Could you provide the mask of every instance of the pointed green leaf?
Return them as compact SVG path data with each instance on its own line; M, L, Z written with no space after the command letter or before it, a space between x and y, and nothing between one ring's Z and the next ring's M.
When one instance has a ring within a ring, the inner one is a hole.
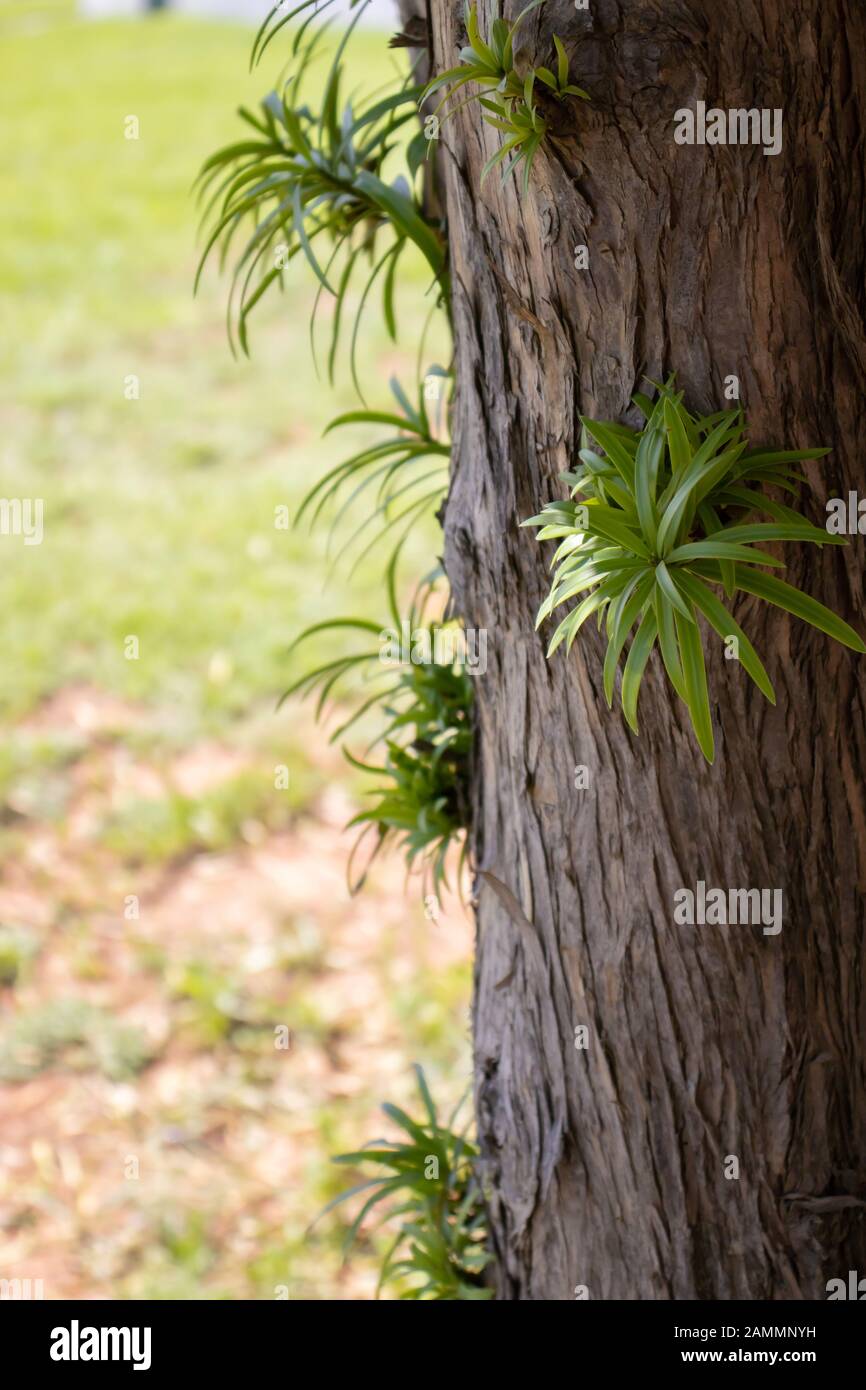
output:
M619 597L611 606L612 616L608 646L605 658L603 674L604 690L608 705L612 704L615 675L620 656L630 630L652 591L654 580L651 572L633 577Z
M767 673L751 642L726 608L698 578L681 571L679 582L685 592L707 619L710 624L723 640L733 635L737 638L740 662L754 682L772 704L776 703L774 689Z
M646 609L631 646L623 673L621 697L623 710L627 721L634 732L638 733L637 716L637 705L640 686L647 661L654 645L657 633L657 624L654 610L650 607Z
M652 596L657 620L659 645L667 674L677 694L686 702L686 692L677 642L673 607L666 600L657 586Z
M805 622L826 633L842 644L860 653L866 653L866 645L853 628L821 603L781 580L754 570L746 571L737 570L737 587L787 611Z
M675 621L686 694L686 702L697 739L703 753L709 763L714 762L714 739L709 704L709 698L700 630L695 622L687 622L676 612Z
M682 597L674 579L664 563L660 561L655 568L655 576L658 587L665 598L681 615L686 621L693 622L694 618L693 613Z

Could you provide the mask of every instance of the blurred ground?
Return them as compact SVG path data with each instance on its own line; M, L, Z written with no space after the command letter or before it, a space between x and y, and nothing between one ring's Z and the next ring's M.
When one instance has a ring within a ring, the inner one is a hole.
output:
M223 287L212 273L193 302L195 218L188 188L203 156L236 133L232 108L265 93L281 62L247 77L248 29L162 15L146 21L76 22L71 4L0 4L5 142L0 159L0 199L16 211L0 232L0 292L3 309L0 493L45 499L45 539L38 547L1 537L0 793L0 1276L44 1279L46 1297L370 1297L375 1264L369 1244L343 1268L338 1247L346 1219L336 1212L307 1236L309 1221L352 1176L329 1165L327 1156L381 1134L377 1102L411 1098L410 1062L420 1060L446 1104L467 1085L470 927L453 899L434 922L398 860L379 864L362 896L350 900L343 875L352 837L342 830L363 790L306 709L275 702L294 674L285 649L303 624L336 612L381 615L377 556L350 580L339 571L325 591L325 537L274 529L274 507L296 504L313 476L336 456L320 434L329 416L356 403L345 373L332 393L315 376L306 327L314 291L302 273L283 301L261 306L251 362L233 363L224 338ZM426 307L424 269L416 268L399 351L371 314L365 329L363 386L371 404L385 404L392 371L410 380ZM394 60L378 34L357 37L358 72L375 87ZM416 539L417 569L428 569L436 532ZM127 115L139 116L140 139L123 139ZM139 399L126 399L124 382L139 377ZM138 637L138 659L126 660L128 636Z

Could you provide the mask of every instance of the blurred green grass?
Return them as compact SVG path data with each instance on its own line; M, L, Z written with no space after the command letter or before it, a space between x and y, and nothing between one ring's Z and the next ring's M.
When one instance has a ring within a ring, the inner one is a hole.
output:
M374 1237L348 1275L340 1269L339 1238L348 1218L336 1215L307 1242L307 1224L348 1179L326 1159L380 1132L372 1103L411 1096L409 1062L418 1056L451 1095L464 1087L467 964L444 951L439 969L415 883L398 899L391 876L351 908L334 889L343 868L322 859L349 851L350 837L312 831L310 902L278 919L253 896L262 874L207 893L207 874L182 880L206 895L194 912L176 887L197 856L211 873L234 851L233 873L258 834L275 835L285 856L300 814L336 776L287 707L274 719L275 701L295 674L285 650L303 625L340 612L383 617L382 557L373 554L352 579L339 571L326 589L326 536L274 529L275 506L295 507L317 474L370 438L363 430L321 440L328 419L357 403L345 363L334 392L314 372L307 324L316 289L302 263L293 264L286 295L261 304L252 325L253 361L232 361L223 324L226 285L210 268L194 301L197 217L190 187L203 158L238 132L235 108L265 95L288 51L277 43L258 72L247 75L250 30L162 14L134 21L80 22L68 0L0 3L0 113L9 136L0 147L0 230L1 372L0 495L44 498L45 539L38 547L0 536L1 632L0 846L20 869L13 917L0 928L1 1061L12 1086L45 1083L49 1100L14 1141L36 1166L12 1176L4 1240L31 1231L15 1258L33 1258L64 1286L116 1297L271 1297L283 1280L323 1297L372 1287ZM370 405L390 406L387 381L395 371L410 385L428 304L426 267L417 262L404 283L401 344L392 345L372 305L363 330L362 380ZM99 703L94 726L72 722L68 701L41 722L42 702L73 685L142 705L141 718ZM171 783L178 752L210 760L211 744L240 756L240 768L187 793ZM356 35L352 71L375 89L399 62L378 33ZM414 539L406 574L427 572L440 536L432 520ZM289 1019L300 1040L290 1069L272 1047L273 1020ZM235 894L251 914L217 936L208 918ZM266 1184L248 1170L268 1145L291 1166ZM125 1182L119 1155L149 1148L141 1186ZM125 893L142 892L142 924L120 920ZM80 1152L82 1192L56 1178L60 1151L72 1175ZM160 1022L153 1064L138 1024ZM274 764L291 766L290 792L275 792ZM445 328L432 332L427 360L443 360ZM140 120L140 140L123 138L128 114ZM123 658L127 635L139 637L139 660ZM127 376L140 378L140 400L124 398ZM274 960L262 976L262 939Z
M0 351L6 394L0 417L2 490L7 497L43 497L45 540L38 547L4 536L0 586L3 611L1 712L20 716L49 692L74 680L161 705L185 736L218 729L257 700L276 698L289 682L285 648L305 622L345 610L379 616L382 558L374 553L351 580L341 574L326 588L325 537L274 528L275 507L287 504L292 514L312 479L370 435L358 432L320 438L328 418L358 402L344 369L333 392L314 370L307 326L316 288L304 264L293 263L287 293L261 305L252 324L252 360L231 360L224 329L225 282L209 267L198 299L191 297L197 254L192 182L204 156L237 134L236 105L254 103L268 91L289 51L274 44L260 70L246 73L251 32L235 24L194 21L164 13L136 21L75 22L70 6L4 6L0 14L5 67L0 99L5 124L16 131L0 153L0 200L16 210L0 232L0 294L8 327ZM427 304L424 267L417 264L404 291L404 335L395 349L371 304L363 325L362 383L371 406L389 402L387 379L396 370L410 382ZM354 63L366 89L376 89L399 62L377 33L363 32L354 38ZM415 543L422 572L438 542L433 522ZM124 120L131 114L139 120L140 139L124 139ZM125 636L139 637L139 659L124 659ZM139 377L140 400L125 399L125 380Z

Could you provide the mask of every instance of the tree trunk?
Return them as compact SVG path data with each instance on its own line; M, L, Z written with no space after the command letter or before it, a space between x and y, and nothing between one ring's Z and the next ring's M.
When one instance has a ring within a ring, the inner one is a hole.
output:
M859 487L866 430L864 131L866 124L866 8L852 0L618 0L592 0L586 13L567 0L550 0L521 24L517 65L551 61L553 32L560 35L592 105L576 104L576 137L538 154L527 194L493 174L479 191L480 169L500 138L472 104L442 128L456 341L455 457L446 520L446 562L458 612L488 635L488 673L479 680L474 846L479 870L474 1013L478 1128L488 1179L501 1299L623 1298L627 1299L824 1299L827 1279L866 1269L866 1102L862 895L866 873L866 661L795 620L741 596L735 612L766 662L779 702L771 708L713 635L705 637L718 755L708 767L654 654L642 687L639 738L602 696L602 639L587 623L570 655L544 659L549 630L533 631L552 552L518 523L567 491L557 476L576 459L580 414L635 423L631 392L673 370L692 410L725 408L723 379L736 373L754 444L832 446L832 455L808 469L816 490L803 496L806 514L823 525L825 500ZM674 113L699 101L726 107L783 108L783 151L675 144ZM676 926L673 893L698 882L728 888L782 888L785 921L775 937L754 926ZM844 548L786 547L787 576L863 630L863 540ZM435 70L453 65L464 39L462 0L432 0ZM480 0L481 34L488 33L492 0ZM575 269L576 245L588 246L589 269ZM577 765L588 767L589 789L575 789ZM725 1177L727 1155L739 1158L739 1179ZM588 1049L575 1048L576 1026L588 1026Z

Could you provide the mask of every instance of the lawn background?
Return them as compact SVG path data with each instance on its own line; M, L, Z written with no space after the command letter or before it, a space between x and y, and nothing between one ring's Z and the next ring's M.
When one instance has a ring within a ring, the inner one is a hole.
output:
M340 829L364 793L306 710L276 702L296 670L286 650L304 624L337 613L382 617L381 555L330 576L326 533L275 529L275 507L295 507L315 476L371 437L362 429L322 440L328 418L358 403L344 362L334 391L315 373L307 325L316 285L296 260L284 295L262 303L252 321L252 361L231 359L224 326L225 283L212 266L192 299L197 250L192 182L203 157L239 133L235 108L263 97L289 53L278 42L249 76L250 29L161 13L141 20L81 22L69 3L0 4L2 147L0 493L44 500L45 541L36 547L3 536L0 815L0 1107L8 1121L0 1150L0 1274L48 1278L47 1296L272 1298L277 1286L312 1297L369 1297L373 1287L373 1248L341 1268L339 1217L306 1236L308 1222L345 1179L327 1155L378 1135L374 1103L410 1096L409 1062L419 1059L449 1101L467 1082L468 926L453 902L437 924L396 862L376 870L365 897L349 900L342 877L351 838ZM364 324L360 376L370 406L387 408L392 373L411 387L428 304L423 264L408 272L400 346L389 341L374 305ZM369 29L354 38L349 70L371 91L402 61ZM408 570L426 571L440 544L434 521L414 539ZM434 323L425 362L443 359L444 326ZM274 1054L274 1023L292 1028L292 1051ZM123 138L127 116L139 118L139 140ZM288 768L289 791L275 789L275 767ZM139 378L140 399L124 395L129 376ZM138 637L138 659L125 659L128 636Z

